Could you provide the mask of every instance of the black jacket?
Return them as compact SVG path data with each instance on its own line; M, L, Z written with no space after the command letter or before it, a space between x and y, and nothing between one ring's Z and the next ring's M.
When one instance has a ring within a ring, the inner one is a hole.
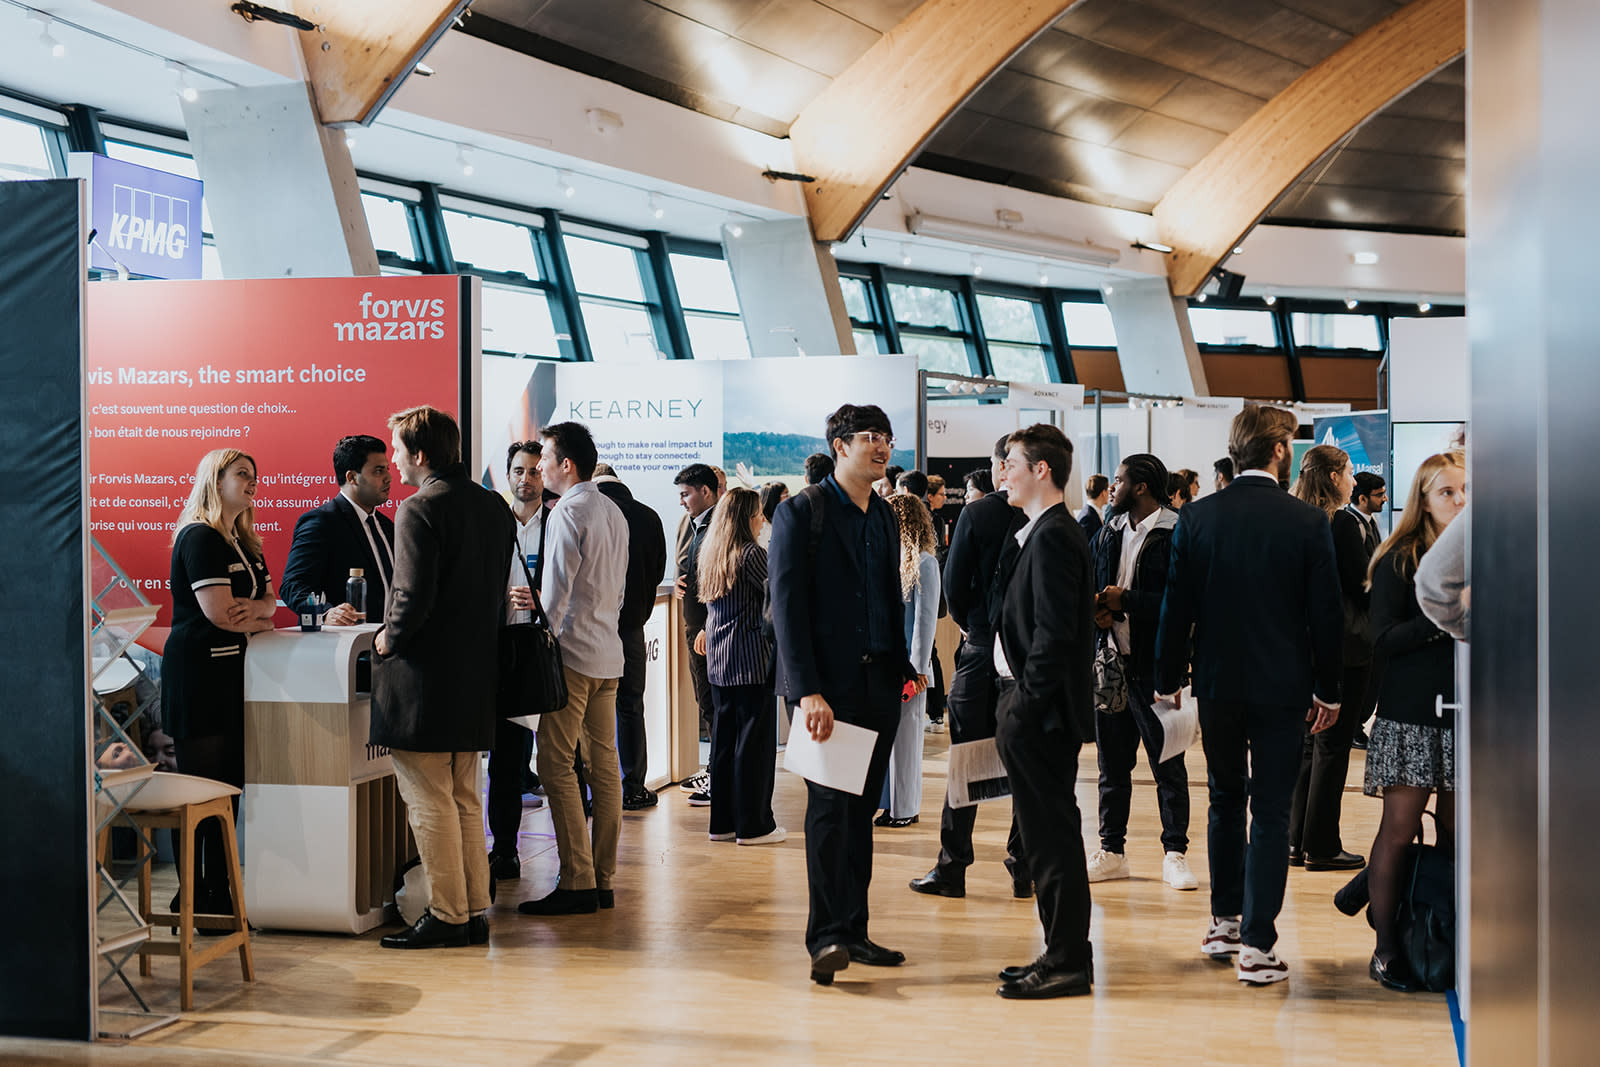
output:
M698 596L698 557L712 520L712 513L709 508L699 519L691 519L687 527L683 532L685 536L678 548L678 561L679 573L685 580L685 590L681 605L682 615L686 627L693 631L703 630L707 620L707 609Z
M1378 717L1400 722L1445 727L1454 726L1453 713L1447 710L1442 718L1436 714L1437 697L1442 696L1445 703L1454 703L1455 686L1454 649L1452 640L1422 613L1417 600L1414 580L1406 580L1399 572L1396 554L1389 553L1379 560L1372 577L1371 616L1375 655L1382 669Z
M647 505L635 499L626 485L619 481L597 481L597 489L620 508L627 523L629 538L628 561L623 603L619 616L619 630L635 629L644 626L653 611L656 596L664 575L667 561L665 537L659 515Z
M1345 509L1341 509L1332 516L1331 525L1344 609L1344 660L1347 665L1364 665L1371 662L1373 653L1369 611L1369 595L1366 589L1366 577L1373 549L1364 523Z
M1011 507L1004 492L991 493L962 508L956 524L942 574L943 592L951 616L967 635L967 641L977 646L992 646L994 632L991 618L998 606L998 591L992 592L1003 550L1026 520L1020 509Z
M1192 663L1192 689L1197 698L1309 709L1313 695L1331 704L1340 701L1343 631L1341 597L1330 526L1326 513L1287 494L1275 481L1245 473L1222 490L1183 507L1173 536L1171 562L1157 640L1156 692L1171 693L1182 685L1186 667Z
M1030 530L1005 589L997 636L1017 685L1016 714L1036 722L1046 731L1059 729L1081 744L1094 738L1092 663L1094 652L1094 579L1087 538L1064 504L1055 504L1041 515Z
M1156 641L1171 555L1170 546L1177 515L1163 508L1163 517L1145 536L1129 586L1123 591L1122 602L1129 625L1130 652L1126 663L1129 674L1153 686L1155 675ZM1124 529L1129 516L1118 516L1103 525L1091 543L1095 569L1095 591L1117 584L1120 568Z
M330 606L345 602L346 583L350 568L362 568L367 585L367 619L374 622L383 619L387 591L380 562L374 558L366 533L354 505L339 494L317 508L302 514L296 523L291 547L278 592L283 602L298 615L313 593L322 593ZM378 524L389 544L392 558L395 534L393 520L380 512L374 512Z
M1087 537L1092 541L1104 525L1104 521L1100 513L1094 506L1086 504L1078 514L1077 521L1083 529Z

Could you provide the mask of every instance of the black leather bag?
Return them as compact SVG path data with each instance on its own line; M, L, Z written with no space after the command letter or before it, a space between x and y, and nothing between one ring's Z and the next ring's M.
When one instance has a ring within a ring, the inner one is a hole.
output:
M1397 910L1396 931L1403 955L1420 985L1431 992L1444 992L1454 988L1456 975L1455 952L1456 939L1455 866L1453 857L1434 846L1416 843L1408 848L1408 878Z
M550 714L567 706L569 695L564 673L561 651L538 595L538 587L518 547L517 554L529 583L533 598L532 619L526 623L508 624L502 628L499 641L500 693L500 710L503 717Z

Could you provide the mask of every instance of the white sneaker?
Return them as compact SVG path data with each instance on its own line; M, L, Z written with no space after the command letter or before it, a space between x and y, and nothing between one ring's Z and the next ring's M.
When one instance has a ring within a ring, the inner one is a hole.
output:
M691 794L708 790L710 778L708 770L703 770L678 783L679 787L683 792Z
M787 836L786 829L780 826L767 834L753 838L738 838L736 842L740 845L759 845L776 844L784 842Z
M1198 889L1198 882L1189 865L1185 854L1176 852L1166 852L1163 864L1163 881L1175 890L1191 891Z
M1202 953L1216 960L1226 961L1228 957L1239 953L1241 949L1239 917L1221 917L1213 916L1210 926L1201 946Z
M1238 980L1250 984L1265 985L1288 980L1288 966L1271 951L1264 951L1248 946L1242 946L1238 960Z
M1088 882L1094 883L1118 879L1130 878L1126 855L1098 849L1088 857Z
M708 840L712 842L724 842L737 839L735 833L730 832L728 833L708 833Z

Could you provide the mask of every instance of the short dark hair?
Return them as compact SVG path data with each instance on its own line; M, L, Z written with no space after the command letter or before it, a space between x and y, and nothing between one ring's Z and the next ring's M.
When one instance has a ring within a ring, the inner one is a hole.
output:
M896 488L919 498L928 496L929 482L928 476L921 471L911 470L898 475L895 482Z
M904 468L894 465L890 465L885 467L885 480L892 486L897 486L900 477L904 472Z
M1097 473L1092 475L1086 480L1085 489L1086 496L1091 500L1099 497L1109 488L1110 480L1105 474Z
M1355 503L1363 496L1369 496L1386 488L1386 481L1379 475L1370 471L1363 471L1355 474L1351 503Z
M1192 499L1189 479L1180 471L1171 471L1168 476L1166 484L1166 498L1169 502L1172 496L1180 496L1183 501L1187 502Z
M598 452L590 430L583 424L575 422L563 422L541 428L540 437L548 442L553 451L553 458L558 462L571 460L580 481L588 481L593 475L594 468L598 460Z
M1057 489L1064 489L1071 472L1073 444L1060 429L1049 424L1038 423L1008 435L1008 446L1013 445L1020 447L1023 455L1030 465L1044 461L1050 468L1052 481Z
M993 458L1003 460L1007 457L1010 441L1010 434L999 437L995 444L993 452Z
M333 463L337 485L342 487L346 482L348 472L360 472L365 466L370 456L375 453L387 453L389 444L371 435L359 434L342 437L336 444L333 453Z
M1225 482L1231 482L1235 476L1235 472L1233 460L1229 457L1223 457L1215 461L1214 465L1214 471L1218 474L1222 476Z
M1168 489L1170 475L1164 464L1157 456L1146 452L1127 456L1122 462L1125 483L1131 485L1145 484L1151 498L1162 506L1166 506L1171 495Z
M388 428L398 433L401 443L410 454L423 454L430 469L438 472L461 462L461 438L459 426L454 418L445 412L427 405L422 405L394 413L388 420Z
M879 405L862 405L844 404L828 416L825 426L825 437L829 452L833 453L833 444L836 440L847 439L857 432L876 431L892 435L892 425L886 412Z
M521 453L528 453L536 457L540 456L542 452L542 445L536 440L513 442L508 448L506 456L506 469L508 476L515 457Z
M983 469L969 472L964 479L969 494L974 489L986 495L995 492L991 470Z
M718 492L719 482L715 471L711 466L701 463L694 463L683 468L674 478L673 485L687 485L711 490L714 495Z
M808 485L818 484L832 474L834 469L834 462L830 454L823 453L814 453L805 459L804 468L805 479Z

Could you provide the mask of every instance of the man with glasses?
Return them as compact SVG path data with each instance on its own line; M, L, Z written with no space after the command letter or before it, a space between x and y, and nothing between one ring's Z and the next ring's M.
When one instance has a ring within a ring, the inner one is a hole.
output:
M903 953L881 947L868 939L868 894L872 856L872 820L882 789L898 719L902 686L917 676L908 659L899 573L899 530L892 509L873 492L873 483L884 477L894 442L889 418L880 407L846 404L828 417L825 434L835 459L834 473L781 504L774 516L769 558L769 583L778 662L778 688L803 714L795 723L820 743L829 740L836 720L864 727L877 734L863 790L857 795L809 782L805 831L810 908L806 939L813 981L826 986L851 962L892 967L904 962Z

